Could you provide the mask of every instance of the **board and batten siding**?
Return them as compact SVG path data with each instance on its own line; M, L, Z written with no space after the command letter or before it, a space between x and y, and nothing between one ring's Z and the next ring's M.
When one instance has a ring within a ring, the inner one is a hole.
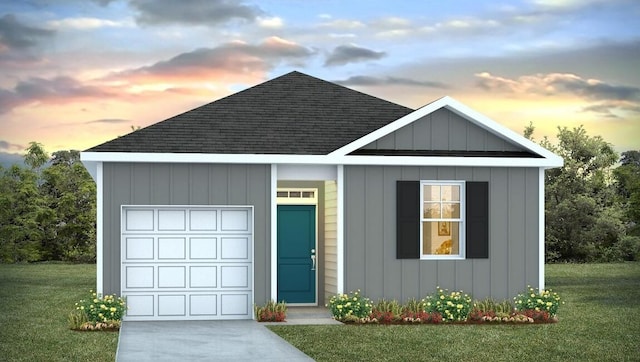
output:
M344 224L345 262L345 291L361 289L363 294L374 300L382 298L404 301L408 298L421 298L436 291L437 286L451 290L463 290L479 300L488 297L499 299L511 298L530 285L538 285L539 254L538 247L538 168L431 167L375 166L345 166L345 220ZM441 260L396 259L396 184L397 180L450 180L485 181L489 183L489 259Z
M269 300L270 290L270 249L270 165L186 164L134 163L104 163L103 168L104 185L103 196L103 260L104 264L103 283L103 294L120 294L120 254L121 241L120 237L121 205L252 205L254 214L254 293L255 303L262 304Z
M362 149L399 150L437 150L460 151L525 151L520 147L515 145L506 140L487 131L447 109L442 108L371 143Z

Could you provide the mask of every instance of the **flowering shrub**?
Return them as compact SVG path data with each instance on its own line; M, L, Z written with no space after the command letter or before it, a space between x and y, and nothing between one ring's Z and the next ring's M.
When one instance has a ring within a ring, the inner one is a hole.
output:
M122 318L126 311L126 304L124 298L113 295L108 295L102 296L90 290L91 297L87 299L83 299L75 304L75 310L69 315L69 322L72 329L92 330L97 329L115 329L119 328Z
M255 306L255 317L258 322L283 322L286 318L287 307L284 301L277 303L271 300L266 303L264 307Z
M558 294L549 290L542 290L538 292L533 288L529 286L528 291L520 294L514 298L516 310L521 311L532 310L537 312L544 311L548 312L549 316L553 318L557 315L557 311L561 301L561 299Z
M439 312L442 316L444 322L466 321L471 310L472 300L470 296L461 291L457 292L451 292L438 288L438 292L436 295L427 297L423 300L426 312Z
M331 297L328 306L335 320L342 321L367 318L369 317L372 311L372 305L370 299L360 295L360 290L346 294L341 294Z

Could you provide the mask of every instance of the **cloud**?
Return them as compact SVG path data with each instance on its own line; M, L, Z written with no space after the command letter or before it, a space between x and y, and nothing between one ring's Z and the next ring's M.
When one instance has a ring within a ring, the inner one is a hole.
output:
M477 85L481 88L490 91L496 90L517 93L533 93L547 95L551 95L561 93L570 93L588 100L640 101L640 88L627 86L609 84L596 79L584 79L574 74L566 73L558 73L540 74L521 76L516 79L512 79L495 76L487 72L474 74L478 78Z
M93 120L85 122L85 124L115 124L130 123L131 125L132 121L131 120L123 119L96 119L98 120Z
M351 44L349 45L342 45L335 48L328 56L325 62L324 66L334 66L371 60L375 60L383 58L387 54L384 52L378 52Z
M3 151L11 153L14 152L19 151L23 151L26 147L22 145L12 143L8 141L4 140L0 140L0 150Z
M50 27L58 29L64 29L85 30L102 28L109 27L126 27L131 25L126 22L122 21L115 21L104 19L88 17L78 17L74 18L67 18L59 20L52 20L47 23Z
M154 64L113 74L108 78L131 81L184 80L190 79L199 80L232 75L234 80L238 81L241 74L263 73L273 68L277 64L281 62L289 62L294 63L303 61L313 55L314 51L295 43L276 37L271 37L256 45L238 41L223 44L215 48L202 48L180 54L168 60L161 61Z
M0 18L0 51L4 48L21 50L33 47L39 43L53 36L54 32L46 29L29 26L19 22L13 14L7 14Z
M17 20L15 16L10 13L0 17L0 66L6 68L23 68L43 63L43 59L35 53L37 47L50 39L55 35L54 31L42 28L26 25ZM2 100L0 100L0 112L2 108ZM0 97L4 94L0 89Z
M12 90L0 89L0 114L8 112L17 107L33 103L64 103L82 99L91 99L115 96L115 92L111 92L107 90L92 86L85 85L71 77L62 76L49 79L33 77L25 81L19 81Z
M597 79L586 79L572 73L555 73L527 75L512 79L493 75L487 72L476 73L478 86L486 91L525 94L551 95L570 94L593 103L583 108L583 111L600 113L612 117L617 117L615 113L624 112L640 113L640 88L630 86L610 84Z
M333 82L346 86L375 86L398 85L424 87L444 89L448 89L449 87L443 83L431 81L420 81L412 79L395 77L387 77L383 78L368 76L353 76L345 80Z
M258 16L265 14L262 10L256 7L243 4L242 1L222 0L184 0L180 1L170 0L130 0L130 5L138 11L136 19L138 23L152 25L174 24L201 25L211 26L216 25L223 24L232 20L237 20L249 22L254 22Z
M282 19L278 17L257 17L258 25L263 28L276 29L282 28L284 25L284 23Z
M325 21L327 22L320 23L320 27L327 28L342 30L351 30L365 27L365 24L360 21L356 20L340 19L334 19L336 20Z

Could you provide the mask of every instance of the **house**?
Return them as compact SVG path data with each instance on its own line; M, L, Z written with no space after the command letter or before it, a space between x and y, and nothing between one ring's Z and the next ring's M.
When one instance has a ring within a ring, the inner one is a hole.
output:
M334 294L359 289L371 299L386 298L402 301L434 293L436 286L472 293L474 297L509 298L530 285L544 288L544 169L562 166L563 159L447 96L414 110L295 71L84 151L81 159L97 183L97 289L99 293L125 295L129 304L127 320L251 319L254 304L283 299L290 305L322 305Z

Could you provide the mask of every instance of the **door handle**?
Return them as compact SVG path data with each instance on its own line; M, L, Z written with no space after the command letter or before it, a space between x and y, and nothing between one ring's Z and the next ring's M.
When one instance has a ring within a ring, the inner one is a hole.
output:
M315 249L312 249L311 252L312 253L311 258L312 262L312 266L311 270L314 271L316 270L316 260Z

